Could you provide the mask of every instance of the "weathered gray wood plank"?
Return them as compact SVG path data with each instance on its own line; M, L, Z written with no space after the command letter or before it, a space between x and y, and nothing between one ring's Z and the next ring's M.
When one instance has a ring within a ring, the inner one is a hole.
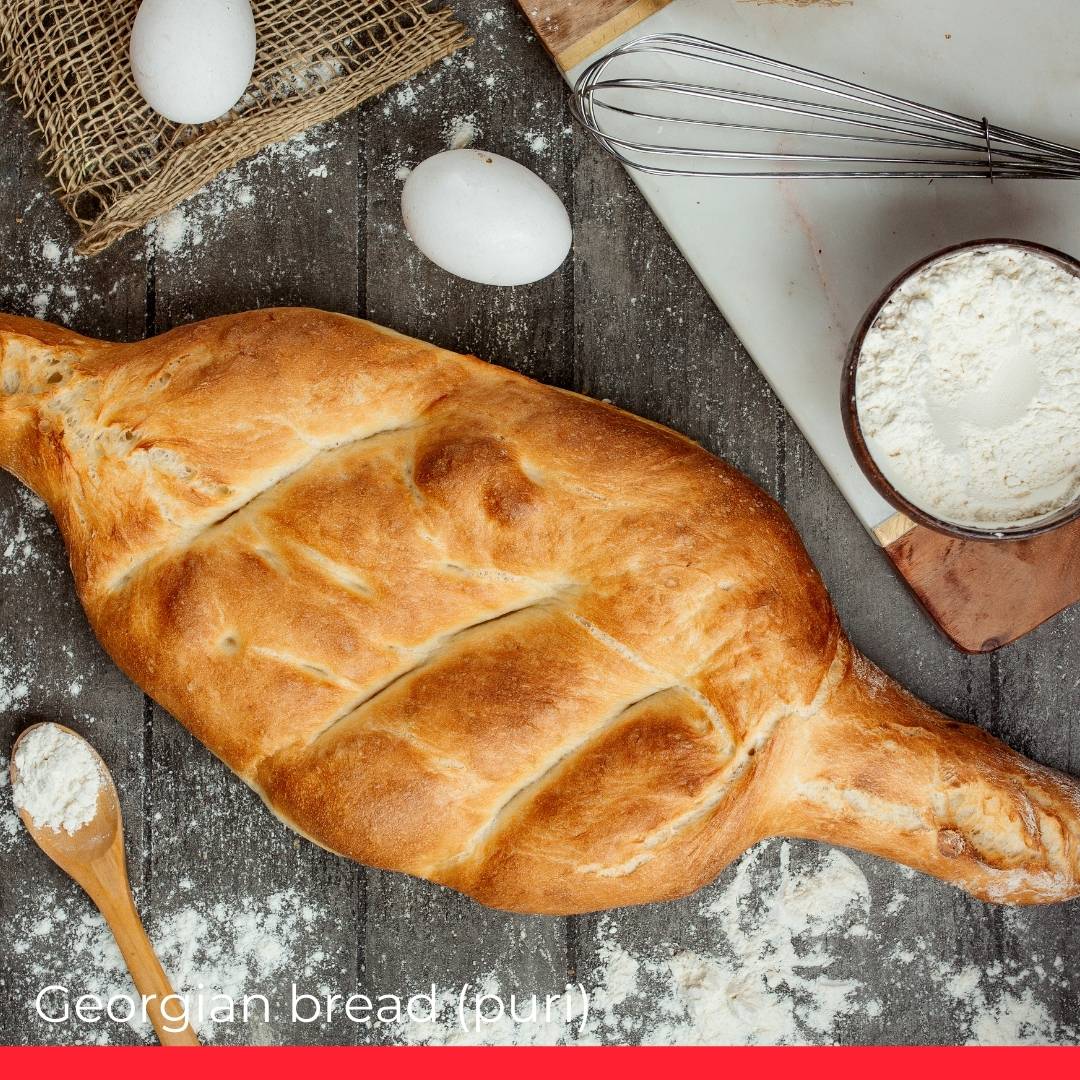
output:
M399 202L405 169L473 130L477 146L518 159L540 173L569 203L572 162L564 91L553 69L511 6L469 1L454 6L477 39L475 47L426 73L365 110L367 225L365 240L366 310L371 319L447 347L468 351L544 380L572 384L572 266L535 285L499 291L450 277L423 258L409 240L401 221ZM366 985L378 994L429 992L431 984L452 990L492 975L505 993L561 993L566 980L564 920L522 918L483 909L459 895L401 876L371 872L368 877L368 915L365 950Z
M130 876L138 890L144 882L147 826L142 694L120 674L96 642L76 598L66 556L52 519L45 507L10 475L0 472L0 752L4 765L16 734L35 718L57 720L88 736L115 772L128 836ZM0 102L0 294L0 310L62 322L86 333L134 339L143 331L144 275L138 236L93 263L73 258L74 229L52 196L38 164L36 141L9 101ZM79 889L40 852L21 828L13 831L0 827L0 924L7 929L0 939L0 1041L37 1042L67 1041L88 1030L77 1026L61 1032L37 1019L30 1006L41 987L68 976L51 949L40 955L32 929L58 907L76 917L86 903ZM0 821L12 811L6 779L0 785Z
M304 992L352 992L356 983L366 903L361 869L298 838L262 806L261 800L160 708L153 708L149 781L154 812L151 873L154 921L160 928L192 912L207 922L207 935L213 939L214 905L223 904L232 917L247 906L258 920L280 909L288 959L270 972L250 971L245 991L266 993L274 1007L270 1022L218 1026L215 1041L273 1043L352 1042L356 1034L350 1025L289 1023L289 985L295 980ZM263 154L227 174L159 224L154 241L154 330L160 332L184 322L232 311L279 305L309 305L353 314L357 295L357 115L349 115ZM306 906L311 917L295 917Z
M796 522L857 646L920 695L951 714L983 725L1042 762L1080 772L1080 612L1068 612L1017 644L988 657L963 657L940 637L887 566L627 178L571 128L564 85L510 3L466 0L456 5L479 41L476 47L354 114L241 167L162 223L152 243L137 235L95 261L71 262L72 230L48 193L28 130L5 101L0 112L0 302L5 310L47 315L91 333L130 339L195 318L269 304L309 304L357 314L589 394L675 427L732 461L780 499ZM620 952L638 964L638 992L621 1004L608 1002L605 1040L632 1043L654 1024L671 963L691 956L729 957L730 984L709 986L713 1010L753 991L754 949L803 949L816 942L834 963L807 976L851 985L851 1010L830 1029L843 1042L949 1042L970 1032L970 1006L948 996L948 980L969 970L997 972L988 991L1032 992L1057 1023L1076 1025L1080 1010L1080 904L1005 912L866 856L853 855L855 900L846 922L806 939L751 908L730 908L732 886L745 878L766 899L792 884L784 866L814 876L830 866L817 845L769 843L697 896L675 903L570 920L518 918L490 911L427 883L354 867L292 836L226 769L158 709L151 710L95 645L73 594L55 529L9 477L0 477L0 668L28 686L12 701L13 678L0 675L0 752L33 709L89 732L115 769L128 822L132 869L145 909L158 929L193 908L214 936L212 903L245 904L264 914L276 895L291 914L289 970L277 969L270 982L374 995L459 987L493 975L503 993L559 993L567 979L611 987ZM576 237L573 258L556 276L524 289L495 291L454 280L423 260L403 232L398 205L404 170L472 128L477 144L518 159L544 175L571 207ZM45 1041L73 1036L27 1020L26 997L51 975L37 964L28 891L43 882L74 915L85 903L21 834L0 829L0 923L13 929L0 937L0 1041ZM328 1026L288 1024L281 1008L272 1024L219 1029L219 1041L386 1041L389 1033L337 1021ZM791 1014L815 1037L795 987ZM1022 974L1038 962L1052 978Z
M1080 774L1080 654L1080 608L1074 607L995 656L994 672L997 696L991 729L1013 746L1043 763L1074 775ZM1038 909L1020 909L1004 914L1005 948L1015 961L1025 964L1033 949L1047 955L1062 957L1064 975L1053 1003L1054 1016L1062 1023L1075 1024L1080 1014L1080 941L1080 902Z

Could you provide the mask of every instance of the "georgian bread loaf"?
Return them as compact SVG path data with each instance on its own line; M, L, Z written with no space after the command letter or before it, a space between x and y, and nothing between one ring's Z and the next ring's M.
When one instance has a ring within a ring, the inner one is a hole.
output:
M561 914L676 897L705 884L747 846L771 834L812 837L874 852L949 880L986 899L1027 903L1080 895L1080 790L1074 781L1029 762L975 728L948 720L908 696L849 647L816 572L781 508L739 473L675 433L604 405L348 317L286 308L213 319L138 344L106 344L31 320L0 318L0 461L48 501L67 543L78 591L98 637L123 670L257 790L277 815L320 845L363 862L443 882L495 907Z

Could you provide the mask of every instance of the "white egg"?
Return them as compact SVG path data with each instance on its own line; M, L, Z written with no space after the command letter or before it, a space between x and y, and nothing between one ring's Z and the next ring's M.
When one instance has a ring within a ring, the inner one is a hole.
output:
M175 123L200 124L216 119L234 106L247 89L254 67L256 48L254 20L249 0L143 0L133 26L130 45L130 60L135 81L144 98L157 112Z
M498 155L474 149L456 149L437 154L421 163L408 176L402 195L402 213L407 230L420 251L439 266L456 276L484 284L504 286L527 284L551 274L566 258L572 239L570 219L558 196L535 174L518 163Z

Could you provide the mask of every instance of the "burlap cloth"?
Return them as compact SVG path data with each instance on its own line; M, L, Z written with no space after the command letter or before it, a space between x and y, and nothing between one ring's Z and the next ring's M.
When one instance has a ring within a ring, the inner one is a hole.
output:
M140 97L130 70L127 46L139 0L0 0L0 73L44 138L43 162L57 183L61 203L81 228L78 252L93 255L182 201L222 171L266 146L332 117L402 81L469 42L448 9L415 0L252 0L257 34L257 59L252 82L238 106L219 121L196 126L174 124L155 113Z

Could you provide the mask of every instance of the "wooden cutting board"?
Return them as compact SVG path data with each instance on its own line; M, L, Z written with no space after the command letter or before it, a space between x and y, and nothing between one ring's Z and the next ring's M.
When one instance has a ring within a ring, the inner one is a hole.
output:
M568 71L590 57L600 52L617 38L666 6L671 0L536 0L517 0L543 44L563 72Z
M686 234L686 219L657 181L635 179L820 455L860 517L937 625L961 650L985 653L1015 640L1080 599L1080 523L1030 541L995 543L956 540L915 525L880 502L856 470L840 437L839 374L835 376L835 421L821 419L829 395L811 419L803 405L799 374L779 372L768 353L785 343L754 340L744 309L755 301L764 308L773 292L744 295L710 267ZM675 29L723 39L800 62L805 58L793 52L804 27L809 38L829 19L846 20L828 25L853 34L852 23L864 18L866 33L879 44L884 21L902 14L908 29L922 20L936 47L955 36L962 46L964 31L1010 33L1013 20L1028 18L1011 0L943 0L935 5L889 0L859 0L840 9L833 0L768 0L738 5L720 0L695 5L692 0L517 0L533 28L561 70L571 79L583 63L607 50L619 37ZM1055 55L1034 58L1032 69L1017 75L1030 81L1045 69L1048 85L1035 88L1048 100L1057 86L1068 93ZM813 340L827 349L855 329L831 326ZM806 371L807 387L831 379L830 357L825 357L825 373ZM747 211L762 221L776 219L765 202ZM1016 220L1036 219L1026 204L1013 210ZM973 219L967 227L992 236L996 231ZM1069 55L1073 42L1059 42L1046 46ZM934 22L952 16L955 35ZM935 96L936 85L922 87L923 98ZM917 68L914 50L906 53L908 67ZM710 206L701 198L701 215L710 215ZM879 278L878 288L894 276L890 271ZM1051 26L1059 12L1043 12ZM716 20L716 31L707 35L709 18ZM725 209L718 204L710 216L720 217ZM992 84L978 88L981 96L994 89ZM739 38L750 29L757 35L750 40ZM810 305L807 330L815 312ZM831 233L827 220L821 231Z
M911 523L899 513L877 531L889 558L937 625L960 648L968 652L988 652L1016 640L1068 606L1080 601L1080 521L1031 540L1004 543L958 540ZM889 529L900 535L890 540Z

